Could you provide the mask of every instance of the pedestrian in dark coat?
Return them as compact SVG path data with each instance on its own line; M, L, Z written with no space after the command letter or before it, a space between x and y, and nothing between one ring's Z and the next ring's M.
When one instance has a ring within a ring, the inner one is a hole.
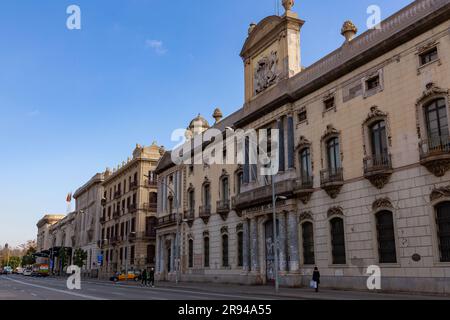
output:
M317 267L314 268L313 276L312 280L316 282L316 286L315 291L317 292L319 291L320 277L320 273Z
M148 270L144 269L141 275L142 279L142 284L143 286L147 286L148 284L148 280L147 271Z
M151 286L154 287L154 275L155 273L154 268L151 268L149 272L149 274L148 278Z

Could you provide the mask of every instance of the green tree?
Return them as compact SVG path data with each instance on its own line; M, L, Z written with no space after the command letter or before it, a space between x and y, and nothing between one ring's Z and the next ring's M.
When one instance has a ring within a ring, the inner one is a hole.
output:
M65 248L60 248L58 255L60 263L60 271L64 270L68 263L68 258L69 258L67 253L67 249Z
M79 267L82 268L84 265L88 255L87 252L81 249L76 249L74 253L74 264Z
M24 256L22 259L22 266L24 267L30 265L32 265L36 263L36 259L34 255L36 252L36 248L34 247L29 247Z
M16 256L13 256L9 258L9 266L14 270L21 265L21 258Z

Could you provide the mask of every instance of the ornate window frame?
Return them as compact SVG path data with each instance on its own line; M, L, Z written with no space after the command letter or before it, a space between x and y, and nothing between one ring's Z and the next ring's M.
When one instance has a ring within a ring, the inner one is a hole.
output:
M400 258L400 240L398 232L396 211L391 199L387 197L382 197L377 199L372 203L371 218L372 243L373 250L377 263L384 266L397 267L401 267ZM377 218L377 214L384 211L389 211L392 215L395 241L396 259L397 262L393 263L384 263L380 262L379 250L378 249L379 245L378 241Z
M442 50L441 49L441 45L440 41L432 40L422 45L418 46L415 55L416 55L417 67L417 75L420 75L422 72L422 70L436 63L437 63L438 67L442 65L441 54ZM430 51L435 48L437 49L438 58L425 64L421 64L421 55L422 55Z
M330 90L322 97L321 102L323 107L322 117L324 117L326 113L333 112L331 111L337 112L337 92L336 88ZM332 99L333 99L334 105L333 107L326 109L326 102L327 102Z
M341 131L337 130L332 124L329 124L321 138L321 161L322 169L329 169L328 166L328 154L327 145L329 141L333 138L338 138L339 140L339 148L341 167L343 167L344 156L343 151L343 146L341 134Z
M450 129L450 89L444 89L438 86L434 82L430 82L426 84L425 89L420 97L416 100L416 120L417 132L419 140L426 139L427 127L424 108L430 103L435 100L440 99L445 99L446 104L447 108L447 117L449 124Z
M370 112L362 124L363 145L364 157L370 156L372 149L371 144L372 146L371 139L371 132L370 130L373 125L380 121L384 121L386 126L386 130L388 146L390 148L392 148L392 135L390 123L389 118L389 114L380 110L378 106L375 105L370 108Z
M314 160L313 145L311 141L307 139L303 136L300 136L299 140L295 147L294 160L294 161L297 165L296 164L297 170L297 176L301 178L301 167L300 163L301 159L300 155L303 150L308 149L310 150L311 171L311 175L313 175L315 166L314 165Z
M346 219L343 208L339 206L331 207L327 212L327 219L328 241L329 263L329 267L334 268L343 268L348 267L349 263L349 255L348 246L347 231L348 229L346 223ZM346 264L333 264L333 257L332 248L333 250L332 241L332 234L331 221L336 218L343 220L344 233L345 259Z
M304 256L303 235L303 224L307 223L311 223L313 227L313 236L314 254L315 262L317 261L316 250L316 243L315 239L316 231L315 229L316 225L313 217L313 213L310 211L304 211L299 213L298 220L298 234L299 240L298 238L299 247L298 245L301 266L312 266L304 263Z
M379 69L375 71L367 74L362 80L363 90L363 98L366 99L383 91L384 91L384 74L383 69ZM375 77L379 77L379 85L377 88L371 89L367 89L367 82Z
M450 202L450 185L445 185L447 186L436 187L431 191L430 196L429 215L431 223L430 222L431 227L433 248L434 266L443 267L450 267L450 262L441 262L441 254L439 246L440 241L438 233L438 227L436 219L437 215L436 209L439 204L447 202Z

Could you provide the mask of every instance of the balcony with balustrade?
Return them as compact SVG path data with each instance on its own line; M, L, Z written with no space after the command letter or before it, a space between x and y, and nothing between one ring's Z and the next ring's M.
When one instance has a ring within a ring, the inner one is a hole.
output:
M129 205L128 207L128 211L131 215L132 214L136 212L137 212L137 204L135 203L133 203Z
M155 202L151 202L149 203L144 203L143 207L144 211L149 212L156 212L157 210L157 203Z
M335 199L341 190L344 183L343 172L343 168L332 168L330 169L325 169L320 172L321 180L321 188L326 191L329 196L333 199Z
M272 184L268 184L268 185L261 187L245 192L239 194L232 198L232 202L237 211L243 210L254 206L263 205L272 203ZM275 192L277 196L293 197L296 181L295 179L287 179L275 183Z
M313 176L306 174L305 174L301 176L301 178L296 180L295 182L294 193L303 203L303 204L307 204L311 198L312 195L314 191L314 189L313 185L314 181Z
M193 207L186 209L184 213L184 218L187 222L189 226L189 227L193 227L192 226L195 220L195 206L191 206Z
M114 193L114 198L115 200L121 198L122 194L121 190L119 190Z
M158 223L157 228L168 227L173 226L177 224L177 217L176 213L174 213L158 218Z
M211 206L209 205L203 205L199 207L199 216L204 222L206 224L208 223L211 216Z
M433 174L438 177L444 176L447 171L450 170L450 136L437 136L429 139L424 140L420 141L419 145L420 157L420 163L425 167Z
M113 219L119 219L121 215L121 211L122 210L118 209L117 210L113 212Z
M221 199L223 200L218 200L216 204L216 209L217 213L221 215L221 217L225 222L227 218L229 213L231 210L231 203L230 199Z
M391 155L387 153L365 157L363 161L364 169L364 177L370 181L376 188L381 189L388 183L391 176L393 172L392 164Z

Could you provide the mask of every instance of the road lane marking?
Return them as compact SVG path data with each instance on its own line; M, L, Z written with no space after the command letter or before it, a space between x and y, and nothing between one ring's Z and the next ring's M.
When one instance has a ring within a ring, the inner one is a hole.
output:
M39 285L26 283L18 280L7 278L6 279L10 281L11 281L24 285L43 289L60 293L74 296L87 299L94 300L107 300L105 299L96 297L82 294L79 294L74 292L70 292L63 290L47 287Z

